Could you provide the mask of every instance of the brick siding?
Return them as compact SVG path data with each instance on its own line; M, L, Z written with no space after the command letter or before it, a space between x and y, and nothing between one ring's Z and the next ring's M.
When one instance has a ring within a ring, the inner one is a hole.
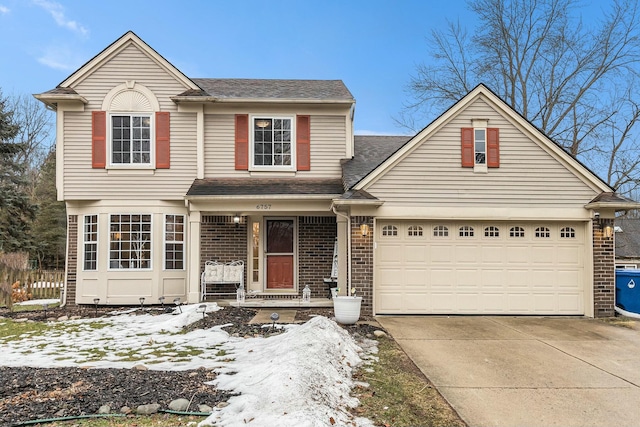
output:
M614 249L615 245L615 235L611 238L605 238L603 230L606 225L613 227L615 222L612 218L593 222L593 274L594 296L594 317L607 317L615 315L614 305L615 291L615 253Z
M68 242L67 240L68 251L66 285L66 302L67 306L76 306L77 273L78 247L77 248L78 236L78 215L69 215L68 218Z
M352 288L356 288L357 295L363 296L361 311L362 315L373 315L372 305L373 295L373 239L374 233L372 217L365 217L357 216L351 218L351 234L352 244L351 259L352 263L351 270L352 277L351 278ZM360 229L360 225L364 223L369 226L369 232L367 236L362 236Z
M323 278L329 278L331 274L334 244L337 233L337 226L335 217L298 217L298 288L300 297L306 284L310 287L312 298L328 297L328 290L323 282Z

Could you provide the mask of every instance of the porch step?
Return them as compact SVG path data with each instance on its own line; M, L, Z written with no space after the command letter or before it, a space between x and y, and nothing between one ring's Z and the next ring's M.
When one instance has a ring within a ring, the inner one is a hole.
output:
M273 323L271 316L274 310L262 309L264 310L259 310L252 320L248 324L269 324ZM295 323L295 319L297 310L293 309L286 309L282 310L278 310L279 319L275 322L279 324L290 323Z
M230 305L236 307L259 308L297 308L301 309L308 308L333 308L333 300L326 298L312 298L310 303L304 303L299 299L270 299L250 298L239 304L235 299L233 300L215 301L220 305Z

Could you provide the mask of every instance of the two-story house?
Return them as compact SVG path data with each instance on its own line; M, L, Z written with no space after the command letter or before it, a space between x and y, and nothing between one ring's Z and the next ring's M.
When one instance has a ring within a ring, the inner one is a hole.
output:
M35 97L57 111L57 197L66 202L68 221L66 304L138 304L141 297L153 304L161 297L195 303L201 299L200 280L206 261L243 261L246 290L258 298L297 300L307 284L314 298L326 298L325 278L331 274L336 247L339 284L342 294L354 288L364 297L363 310L369 314L401 313L546 314L609 315L613 313L614 266L613 239L609 233L615 211L639 206L615 194L614 190L551 141L482 84L413 137L353 136L354 97L340 80L268 80L188 78L132 32L128 32L51 90Z

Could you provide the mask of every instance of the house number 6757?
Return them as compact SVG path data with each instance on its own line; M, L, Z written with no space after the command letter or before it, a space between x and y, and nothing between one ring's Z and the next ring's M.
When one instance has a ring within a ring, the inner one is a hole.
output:
M259 210L270 210L271 208L271 204L258 204L257 206L256 204L256 209Z

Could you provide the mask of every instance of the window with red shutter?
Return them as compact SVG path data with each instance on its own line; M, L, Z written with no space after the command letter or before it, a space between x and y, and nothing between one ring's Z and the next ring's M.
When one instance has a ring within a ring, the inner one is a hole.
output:
M474 128L461 128L461 159L462 167L474 167L475 162L474 159Z
M492 168L498 168L500 163L499 142L499 128L461 128L461 161L462 167L473 167L480 166Z
M487 128L487 166L490 168L498 168L500 165L499 140L499 128Z

